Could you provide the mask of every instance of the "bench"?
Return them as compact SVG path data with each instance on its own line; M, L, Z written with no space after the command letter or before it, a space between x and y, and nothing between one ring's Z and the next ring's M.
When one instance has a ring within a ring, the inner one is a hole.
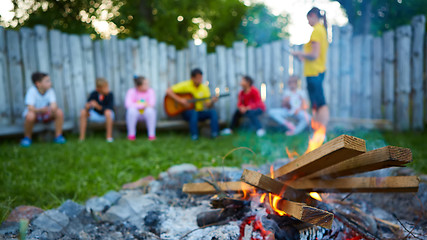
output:
M4 136L8 136L23 135L24 131L24 127L22 122L22 124L0 126L0 137ZM35 124L33 129L33 133L40 133L48 131L54 131L55 129L54 122L51 122L46 124L42 123L37 123ZM66 131L73 130L74 128L74 123L71 121L65 121L63 125L63 130Z

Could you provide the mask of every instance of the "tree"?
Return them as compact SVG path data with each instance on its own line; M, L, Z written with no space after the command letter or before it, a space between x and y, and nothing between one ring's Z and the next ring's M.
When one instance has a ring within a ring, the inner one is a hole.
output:
M394 29L399 26L410 23L411 20L415 15L427 13L427 1L423 0L337 0L345 10L350 23L353 25L355 34L364 34L371 33L377 35L390 29Z
M289 23L289 15L283 14L276 16L270 12L270 10L263 4L259 3L250 7L245 16L241 24L239 29L239 33L247 40L248 44L253 45L260 45L274 41L282 38L289 37L289 33L287 31L287 27Z

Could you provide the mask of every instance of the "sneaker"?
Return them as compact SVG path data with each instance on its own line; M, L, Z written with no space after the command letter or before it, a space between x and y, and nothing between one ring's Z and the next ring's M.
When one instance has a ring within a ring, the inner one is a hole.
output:
M20 145L23 147L28 147L32 144L32 140L30 138L26 137L22 138L24 139L21 139Z
M196 141L197 141L199 137L197 136L199 135L192 135L191 138L191 140Z
M66 139L61 135L57 136L54 140L54 143L61 144L62 144L66 143Z
M220 132L221 137L222 136L227 136L232 134L233 133L231 129L230 128L226 128L224 129Z
M135 141L136 137L134 136L130 136L129 134L128 139L128 140L133 141Z
M114 142L114 138L108 138L105 140L109 143L110 143Z
M156 140L156 136L152 136L148 137L149 142L150 141L152 141Z
M258 137L262 137L265 136L266 132L265 130L261 128L262 129L258 129L256 132L256 134Z

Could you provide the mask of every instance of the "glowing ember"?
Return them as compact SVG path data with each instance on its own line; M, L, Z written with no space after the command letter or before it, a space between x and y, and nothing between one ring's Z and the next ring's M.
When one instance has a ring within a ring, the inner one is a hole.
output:
M319 122L312 120L311 125L314 130L313 136L309 139L309 143L306 153L310 152L319 147L322 145L325 139L326 135L326 127Z
M261 236L263 240L264 240L268 239L269 235L273 233L270 231L265 230L263 226L261 221L256 219L256 216L249 216L251 217L247 217L242 223L240 227L240 235L239 240L245 239L249 239L253 240L258 239L251 236L245 236L245 227L248 225L252 225L253 231L251 232L258 232Z
M314 199L319 200L317 201L322 201L322 199L320 195L316 192L310 192L309 195Z

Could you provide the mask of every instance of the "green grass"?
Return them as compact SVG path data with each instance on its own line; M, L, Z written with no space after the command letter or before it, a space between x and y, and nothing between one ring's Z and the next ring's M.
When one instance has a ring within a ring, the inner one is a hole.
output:
M222 165L222 157L235 148L240 147L249 147L256 153L256 157L248 150L238 150L229 155L224 161L225 166L239 166L243 163L254 164L262 164L286 156L285 147L303 153L307 145L308 134L303 134L296 137L286 137L281 133L270 134L260 139L253 134L243 133L214 140L203 138L196 142L191 141L187 134L171 133L163 133L159 135L157 140L153 142L147 141L145 137L140 137L134 142L127 141L124 135L117 137L115 142L111 144L105 142L101 132L91 136L83 143L77 141L77 135L67 135L68 142L64 145L56 145L51 143L36 141L29 149L21 148L18 144L19 140L9 140L0 144L0 222L4 220L10 210L19 205L34 205L45 209L59 206L66 198L82 203L92 196L101 195L110 190L119 190L122 185L148 175L156 176L161 172L173 165L183 163L192 163L198 167ZM414 161L412 165L417 171L427 173L427 149L424 141L427 137L426 133L421 134L405 133L401 134L372 132L358 132L349 134L367 139L368 150L384 146L388 144L406 147L413 149ZM328 135L329 140L344 132L336 132Z

